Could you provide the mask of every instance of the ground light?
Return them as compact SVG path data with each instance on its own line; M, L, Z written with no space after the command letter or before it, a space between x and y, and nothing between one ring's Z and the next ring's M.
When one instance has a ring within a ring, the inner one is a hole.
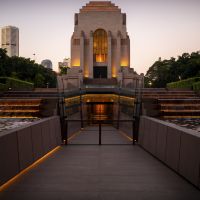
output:
M9 180L0 187L0 192L2 192L3 191L16 182L17 179L21 177L21 176L25 174L32 169L37 166L44 161L54 153L60 149L60 146L59 146L55 148L41 158L36 161L28 167L23 170L11 179Z

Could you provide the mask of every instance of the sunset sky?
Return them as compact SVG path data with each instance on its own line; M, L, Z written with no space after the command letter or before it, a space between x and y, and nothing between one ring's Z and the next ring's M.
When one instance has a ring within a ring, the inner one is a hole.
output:
M123 13L127 13L127 28L131 42L131 66L139 73L146 73L147 69L160 57L166 59L180 55L185 52L189 53L200 50L200 0L113 0L111 1L121 8ZM34 58L33 53L37 63L44 59L48 59L52 60L54 69L57 71L57 63L65 58L70 57L70 39L73 32L74 24L74 13L79 12L79 9L89 1L85 0L0 0L0 27L11 25L18 27L20 31L20 56Z

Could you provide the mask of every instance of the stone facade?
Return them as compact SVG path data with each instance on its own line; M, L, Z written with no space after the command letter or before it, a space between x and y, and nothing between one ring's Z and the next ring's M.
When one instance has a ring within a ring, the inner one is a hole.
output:
M66 76L58 77L63 80L62 86L67 89L75 87L82 87L83 85L82 79L117 79L118 84L116 85L123 87L143 87L143 76L136 75L130 65L130 40L127 32L126 23L126 14L122 13L119 8L109 1L92 1L81 8L79 13L75 14L74 23L74 31L71 38L71 68ZM73 85L75 82L79 85ZM80 79L76 81L73 79Z

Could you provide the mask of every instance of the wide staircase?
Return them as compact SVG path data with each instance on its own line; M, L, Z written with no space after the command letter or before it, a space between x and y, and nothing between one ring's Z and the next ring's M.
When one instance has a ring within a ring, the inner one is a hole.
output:
M0 118L35 118L40 117L40 113L42 102L43 104L42 99L1 99L0 102Z
M164 88L160 88L156 89L155 88L153 89L143 89L141 95L143 104L144 103L149 108L150 112L150 116L152 116L162 118L200 118L200 99L199 97L194 91L190 90L168 90Z

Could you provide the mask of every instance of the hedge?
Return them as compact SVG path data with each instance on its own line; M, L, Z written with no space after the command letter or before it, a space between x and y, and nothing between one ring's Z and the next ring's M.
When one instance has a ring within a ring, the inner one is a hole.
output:
M4 91L7 90L6 84L0 83L0 91Z
M0 77L1 88L0 86L1 89L3 86L4 85L5 90L32 90L34 88L34 84L29 82L23 81L18 79L7 77Z
M167 88L184 88L193 89L193 84L195 84L195 83L200 81L200 77L193 77L195 78L191 78L175 82L172 82L167 84Z
M198 91L200 91L200 81L193 84L193 90Z

